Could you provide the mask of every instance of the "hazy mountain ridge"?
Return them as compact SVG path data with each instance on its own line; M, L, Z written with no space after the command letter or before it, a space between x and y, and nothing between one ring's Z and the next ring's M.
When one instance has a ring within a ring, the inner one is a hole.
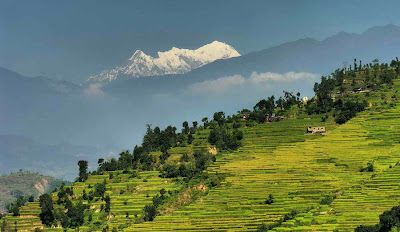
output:
M0 176L12 172L16 172L20 169L43 173L43 174L52 176L61 177L70 180L75 178L77 171L76 164L79 159L84 159L91 160L92 165L101 153L95 147L79 145L65 144L60 144L50 145L41 143L31 138L25 136L9 135L0 135L0 147L2 151L0 154ZM63 160L63 162L58 161Z
M11 85L15 86L21 89L24 88L26 91L18 93L19 94L47 93L56 94L74 94L79 93L80 88L79 86L67 81L57 80L45 77L26 77L20 74L5 68L0 67L0 93L16 93L13 89L7 88Z

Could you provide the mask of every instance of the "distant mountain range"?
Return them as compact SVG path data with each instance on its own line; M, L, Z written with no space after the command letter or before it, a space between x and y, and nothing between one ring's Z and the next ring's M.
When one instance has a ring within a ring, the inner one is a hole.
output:
M201 67L216 60L223 59L227 59L240 56L240 55L234 48L227 44L218 41L214 41L195 50L183 49L174 47L168 51L162 52L158 52L158 57L155 58L145 54L143 51L137 50L130 58L125 65L115 67L114 69L104 71L98 75L92 76L84 84L101 83L105 83L110 82L122 77L122 76L128 79L132 78L152 76L159 76L171 74L183 74L189 72L194 69Z
M352 64L354 58L365 63L377 58L384 62L389 61L399 55L398 51L400 47L400 26L391 25L373 27L361 34L341 32L324 40L320 41L314 39L308 38L286 43L256 52L252 52L241 56L228 59L220 59L184 74L167 75L163 76L145 78L123 79L114 82L103 88L106 92L119 94L124 93L133 94L154 93L155 88L153 86L158 85L163 86L163 89L173 92L193 83L209 80L214 80L221 77L236 75L248 76L254 72L274 72L278 73L293 72L305 72L318 73L324 75L329 75L334 69Z
M392 25L371 28L360 34L342 32L321 41L313 39L303 39L244 55L240 55L226 43L214 42L195 50L177 49L159 53L158 58L149 57L142 52L136 52L127 64L91 78L84 85L77 85L64 81L59 81L43 77L27 77L0 67L0 134L6 137L0 137L0 163L9 170L28 169L28 164L35 164L34 169L43 168L50 171L53 166L59 173L44 173L60 177L71 177L72 173L65 174L65 170L75 170L77 159L88 157L97 157L124 149L132 149L133 145L138 144L145 130L145 125L153 123L161 127L186 121L202 120L197 117L209 115L216 111L232 112L240 107L250 107L253 102L272 94L279 95L284 90L299 91L305 96L312 96L312 83L300 80L294 84L286 81L284 86L277 80L268 83L269 88L258 92L250 88L233 88L234 92L228 92L216 97L204 92L203 96L186 94L191 86L203 87L202 83L236 75L243 81L254 73L267 73L305 72L317 74L328 75L338 67L351 65L355 57L365 63L377 58L382 61L387 62L399 55L400 41L400 27ZM64 158L69 161L64 163L56 162ZM81 158L76 154L86 154ZM10 143L10 139L17 142ZM17 135L23 137L11 137Z

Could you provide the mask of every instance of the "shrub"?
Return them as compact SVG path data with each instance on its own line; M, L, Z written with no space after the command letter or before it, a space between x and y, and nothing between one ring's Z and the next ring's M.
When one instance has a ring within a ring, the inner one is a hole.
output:
M359 226L353 231L358 232L377 232L380 230L375 226L367 226L361 225Z
M264 223L263 223L257 228L256 232L265 232L269 230L269 226L268 226Z
M320 204L323 205L330 205L333 201L335 198L331 195L326 195L323 199L322 197Z
M155 206L152 204L150 205L146 205L144 208L144 215L143 220L146 221L153 221L157 214L157 210Z
M274 196L271 194L269 194L268 198L265 200L265 204L270 204L274 203Z
M373 172L374 171L374 167L372 163L370 161L367 165L367 167L362 168L361 167L360 172Z
M243 132L236 130L232 133L225 127L223 126L224 127L219 126L221 127L217 127L211 131L209 135L208 140L212 145L216 145L216 147L222 150L235 150L241 146L241 142L240 142L243 138Z
M343 115L339 115L335 118L335 122L340 125L345 123L347 122L347 118Z
M105 183L97 183L95 186L94 196L97 197L103 197L106 190L106 186Z
M233 123L232 128L235 129L239 128L241 125L240 123Z
M186 153L182 155L180 161L183 162L189 162L190 159L187 153Z

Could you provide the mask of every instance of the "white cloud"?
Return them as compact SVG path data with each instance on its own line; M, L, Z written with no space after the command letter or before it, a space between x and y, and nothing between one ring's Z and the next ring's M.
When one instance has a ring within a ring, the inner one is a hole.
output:
M90 84L88 87L83 90L83 94L86 96L91 97L100 97L105 96L105 94L101 89L102 85L100 84Z
M242 85L246 83L246 79L243 77L239 75L233 75L235 76L231 76L219 78L215 80L209 80L197 83L191 85L188 90L190 94L195 95L217 94L222 94L234 88Z
M304 72L288 72L283 74L270 72L262 73L253 72L248 78L244 77L240 75L236 75L224 77L219 78L215 80L209 80L193 84L185 91L191 95L201 95L205 96L212 95L221 95L225 94L229 92L233 93L237 93L245 90L248 94L252 91L259 91L271 89L277 89L283 87L287 87L291 85L297 85L301 84L312 85L312 83L318 80L320 76L316 74Z
M270 72L262 73L253 72L250 76L250 81L257 83L261 83L271 81L288 81L303 80L307 81L310 80L315 81L318 77L319 79L319 75L311 73L303 72L288 72L284 74L274 73Z

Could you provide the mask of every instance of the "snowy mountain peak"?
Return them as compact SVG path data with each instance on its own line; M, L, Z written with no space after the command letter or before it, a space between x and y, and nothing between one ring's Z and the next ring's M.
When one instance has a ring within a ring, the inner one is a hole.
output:
M200 49L218 48L220 48L224 49L229 48L234 50L231 46L225 43L218 41L213 41L212 43L208 44L205 45L199 48Z
M227 44L219 41L215 41L211 43L194 50L177 48L173 46L170 50L163 52L158 52L156 57L149 56L140 50L135 51L133 55L129 59L125 65L115 67L114 69L104 71L97 75L90 77L85 84L102 83L108 83L117 79L121 76L129 78L134 78L150 76L158 76L170 74L183 74L219 59L226 59L241 56L234 48Z
M150 58L150 56L146 55L143 51L139 50L136 50L129 60L132 60L130 61L137 59L143 59Z

